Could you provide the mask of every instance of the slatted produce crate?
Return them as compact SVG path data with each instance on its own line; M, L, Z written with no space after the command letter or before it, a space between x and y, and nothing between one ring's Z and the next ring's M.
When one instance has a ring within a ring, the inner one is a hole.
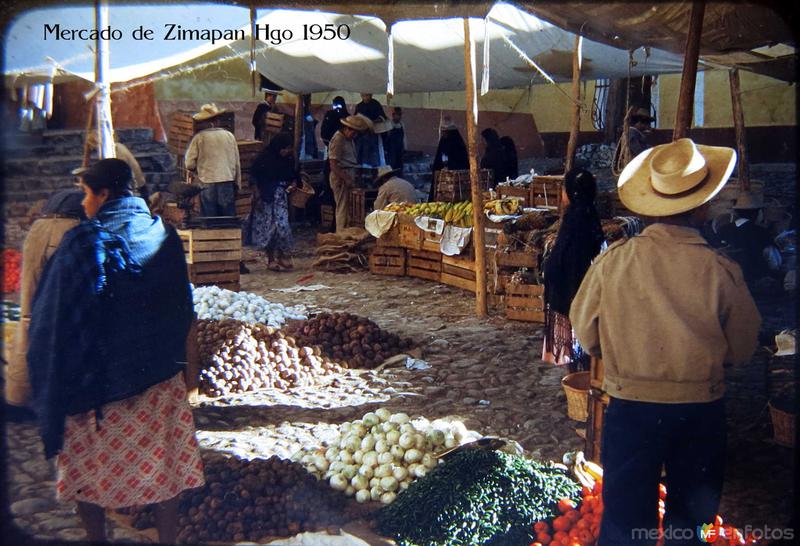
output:
M592 386L589 391L587 429L586 435L585 454L588 460L601 463L602 432L605 416L605 411L609 403L609 396L604 392Z
M189 280L196 286L208 286L213 285L233 291L240 291L240 279L239 260L229 260L227 261L201 262L188 265Z
M210 127L210 120L196 121L191 116L196 112L186 111L178 111L173 113L170 123L170 127L168 133L168 149L172 152L180 156L184 155L192 138L197 132ZM222 127L235 134L235 119L234 112L226 112L212 118L218 127Z
M235 202L236 212L236 216L244 220L250 213L252 205L253 193L249 188L246 187L239 190Z
M474 258L469 254L466 256L442 256L442 270L440 280L441 283L472 292L476 292L476 264Z
M375 247L369 258L369 267L371 273L379 275L385 275L404 276L406 272L406 250L398 247Z
M243 173L249 172L252 164L254 160L265 144L261 141L253 140L237 140L237 144L240 160L240 166Z
M420 250L407 250L407 259L406 274L409 276L439 282L442 268L442 254L435 252Z
M534 176L530 186L531 197L529 202L530 206L541 207L549 206L550 207L558 207L560 202L561 190L563 183L564 175L543 175L539 176Z
M543 298L544 286L532 284L508 284L505 288L505 314L507 319L531 322L544 323L544 303Z
M521 251L505 251L499 249L495 251L495 261L497 266L501 268L523 268L521 267L533 268L537 268L537 256L532 253Z
M515 187L513 186L502 185L497 187L498 198L502 199L507 198L514 198L520 200L520 206L527 207L531 206L531 202L532 194L530 186Z
M350 209L349 216L349 226L364 227L366 215L371 212L378 192L376 189L353 188L350 195L349 204Z
M188 264L221 261L240 261L242 257L241 228L197 228L193 229L179 229L178 233L182 241L186 258Z
M435 196L435 201L440 202L458 202L471 200L471 191L469 170L441 170L436 173L437 178ZM481 169L479 172L479 185L482 192L488 190L492 175L492 169Z
M399 246L411 250L421 250L424 239L424 233L416 224L412 216L404 214L398 214L398 218L396 226L398 233Z

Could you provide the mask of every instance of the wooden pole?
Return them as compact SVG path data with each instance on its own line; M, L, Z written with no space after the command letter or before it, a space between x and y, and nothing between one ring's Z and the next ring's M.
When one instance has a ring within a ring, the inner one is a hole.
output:
M297 94L296 99L294 117L294 152L295 168L298 169L300 161L300 146L303 127L303 94Z
M677 140L686 136L692 120L694 95L702 29L705 6L704 0L696 0L692 5L681 80L675 126L673 134L673 140Z
M741 101L740 81L739 76L738 69L732 69L729 72L733 117L736 140L738 159L738 177L742 191L749 191L751 187L750 180L749 166L746 155L746 145L744 117Z
M486 267L484 236L483 195L479 183L479 168L477 158L477 129L475 113L477 109L477 99L474 69L474 53L471 38L468 18L464 18L464 50L466 101L466 114L467 124L466 129L469 157L471 196L473 208L473 242L475 250L476 294L476 313L479 318L488 317Z
M573 59L572 97L574 101L572 112L572 116L570 132L567 148L565 163L565 173L570 171L573 167L575 150L577 146L577 142L580 128L580 83L581 61L582 36L576 34Z

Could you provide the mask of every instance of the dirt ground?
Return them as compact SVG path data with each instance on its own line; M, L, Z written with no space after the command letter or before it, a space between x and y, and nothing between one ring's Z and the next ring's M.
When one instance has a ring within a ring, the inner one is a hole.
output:
M433 282L406 277L383 277L364 273L340 274L312 271L314 231L308 229L296 230L295 271L280 273L266 271L262 256L248 250L248 265L253 273L242 276L242 290L258 293L269 300L287 304L303 303L311 310L347 311L371 318L383 328L414 339L424 350L424 359L433 366L427 371L387 370L373 377L389 382L382 392L390 398L384 403L389 409L421 414L432 418L449 416L463 419L469 428L514 439L535 456L559 460L565 451L583 448L583 442L574 429L585 426L566 417L566 399L559 382L565 371L541 361L542 333L541 325L506 320L498 309L485 321L474 317L474 297L470 293ZM775 391L774 370L787 358L772 358L767 349L761 347L750 364L730 371L727 383L728 413L728 457L721 513L730 522L739 525L785 527L793 506L793 450L772 443L772 431L767 406L768 394ZM795 324L793 297L757 298L764 320L765 339ZM329 422L353 418L367 410L365 405L352 411L314 413L313 418ZM316 291L287 294L272 289L293 287L299 278L306 284L323 284L329 288ZM270 421L282 420L277 414Z

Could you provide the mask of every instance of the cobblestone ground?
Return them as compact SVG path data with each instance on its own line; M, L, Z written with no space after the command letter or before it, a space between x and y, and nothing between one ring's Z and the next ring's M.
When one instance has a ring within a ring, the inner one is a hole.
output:
M540 325L507 321L498 313L484 321L474 317L474 297L460 290L418 279L373 276L366 272L343 275L310 271L312 251L303 249L296 257L294 273L269 273L258 255L247 252L251 274L242 276L242 288L276 302L307 305L310 310L348 311L371 318L385 329L413 338L423 350L423 357L432 367L421 372L394 367L375 372L349 372L324 386L285 393L272 391L239 395L212 402L204 401L194 411L202 449L231 452L247 458L274 455L288 457L302 445L319 444L341 423L381 406L433 418L452 417L462 419L468 428L517 440L531 456L560 460L565 451L584 448L575 428L584 426L566 417L566 399L559 382L565 371L540 361L542 334ZM792 450L771 443L772 433L766 408L768 392L775 389L766 368L777 361L762 349L751 364L731 371L728 387L729 429L728 462L721 514L737 525L785 527L792 507ZM7 423L9 494L13 523L34 537L73 540L85 537L71 505L55 501L53 465L44 460L39 440L32 425ZM794 323L793 302L786 297L761 301L765 332L773 333ZM313 274L304 284L325 284L323 290L288 294L271 289L293 287L298 279ZM112 541L146 541L143 537L110 523ZM313 232L303 229L296 235L298 248L313 249Z

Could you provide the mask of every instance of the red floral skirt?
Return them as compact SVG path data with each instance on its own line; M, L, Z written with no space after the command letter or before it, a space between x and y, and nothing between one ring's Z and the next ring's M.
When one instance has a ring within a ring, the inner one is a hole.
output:
M94 411L66 417L63 449L57 458L57 495L60 500L89 502L107 508L116 508L155 503L171 499L184 490L204 485L203 467L195 434L193 417L186 398L186 388L182 372L170 379L151 387L142 393L127 399L107 404L102 407L102 418L97 422Z

